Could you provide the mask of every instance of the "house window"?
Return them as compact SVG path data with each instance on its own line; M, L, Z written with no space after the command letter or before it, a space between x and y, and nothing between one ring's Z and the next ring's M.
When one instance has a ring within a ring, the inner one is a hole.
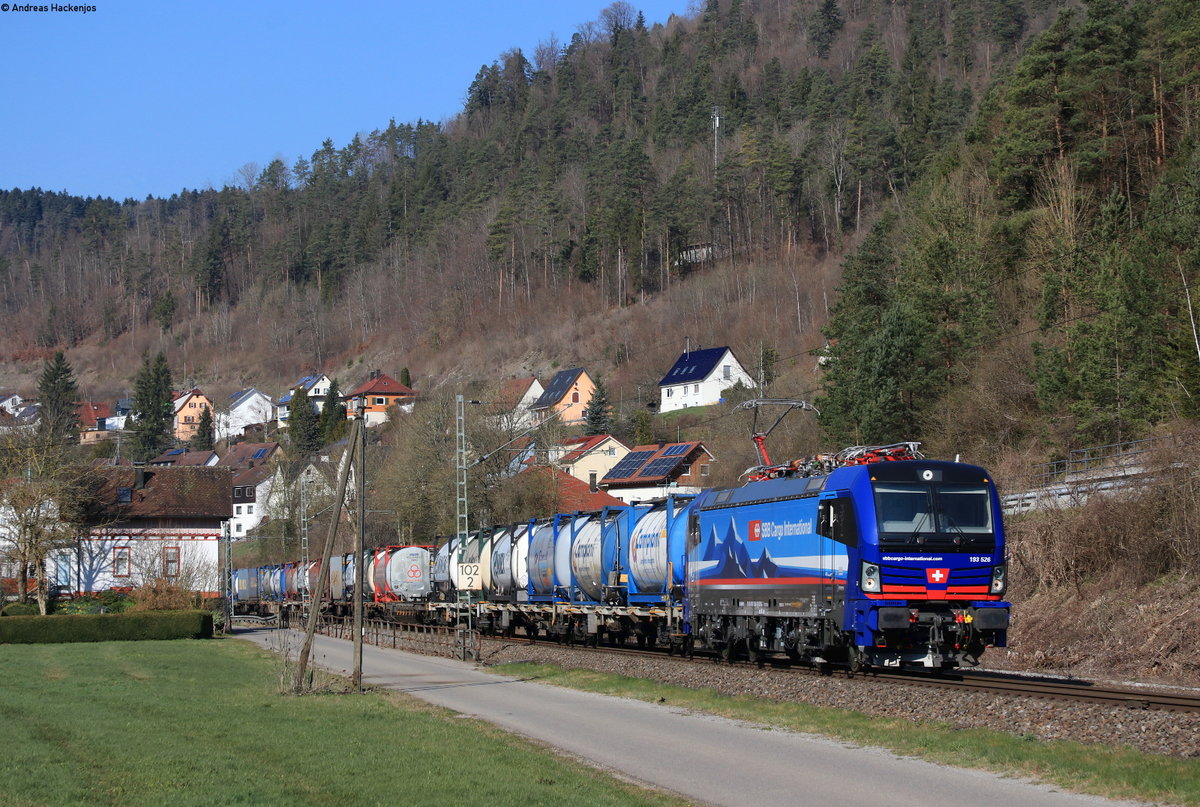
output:
M683 463L680 467L681 475L689 475L691 472L691 463Z
M234 497L238 497L242 495L242 489L239 487L234 487L232 494Z
M246 506L246 515L254 515L254 505L250 504Z
M702 477L706 477L709 476L710 468L710 464L701 464L700 472Z
M666 396L669 398L673 396L673 388L667 388L666 391Z
M242 506L238 504L235 508L235 514L237 515L241 515L242 513Z
M180 560L178 547L163 547L163 572L165 577L170 578L175 578L179 576L179 570Z
M589 471L589 487L592 493L597 491L597 481L598 475L597 471Z
M731 365L723 365L723 379L728 381L731 377Z
M114 551L112 567L114 577L127 578L130 576L131 563L129 547L114 547Z
M572 403L578 403L580 400L580 396L578 391L572 392Z
M239 533L243 532L243 524L239 522L235 524L235 531Z
M695 394L699 394L699 387L700 385L698 383L694 385L694 392Z
M189 424L193 422L193 416L188 415L184 417L185 423L189 423Z
M196 403L194 402L190 402L188 406L190 407L188 408L196 408Z
M131 503L132 499L132 488L128 487L117 487L117 503Z
M374 405L379 406L386 406L386 399L382 397L374 397Z

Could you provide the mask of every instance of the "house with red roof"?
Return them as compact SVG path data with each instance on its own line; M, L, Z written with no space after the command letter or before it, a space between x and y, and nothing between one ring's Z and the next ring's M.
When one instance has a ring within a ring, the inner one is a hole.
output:
M372 370L365 382L343 396L347 406L347 417L354 418L360 399L364 408L366 426L378 425L388 421L390 410L394 407L399 411L411 413L416 399L416 392L379 370Z
M599 510L608 506L619 506L625 504L622 500L601 490L593 490L584 482L553 466L539 466L522 472L519 479L532 480L531 484L549 486L549 490L552 494L552 501L547 512L529 514L534 517L545 517L556 513Z
M598 487L627 503L660 498L670 493L699 493L702 488L708 486L712 463L716 460L701 441L636 446L600 480Z
M550 462L561 470L588 484L591 490L597 490L598 482L630 452L629 447L611 435L590 435L586 436L566 438L558 442L550 451Z
M536 401L529 407L536 423L542 423L557 415L561 424L567 425L583 423L583 413L595 389L595 383L584 369L578 367L561 371L556 374Z

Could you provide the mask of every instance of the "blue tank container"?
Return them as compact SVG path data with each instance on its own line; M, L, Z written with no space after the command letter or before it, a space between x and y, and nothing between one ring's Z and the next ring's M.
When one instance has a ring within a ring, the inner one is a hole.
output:
M629 604L647 604L668 602L673 588L683 586L685 580L688 515L696 500L690 497L672 496L639 514L621 553L624 568L628 570L627 598Z

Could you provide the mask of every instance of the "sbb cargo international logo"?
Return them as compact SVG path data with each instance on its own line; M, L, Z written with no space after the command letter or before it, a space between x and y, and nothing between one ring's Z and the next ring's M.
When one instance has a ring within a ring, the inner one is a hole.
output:
M759 520L749 521L749 534L748 541L759 541L761 538L761 528L762 522Z

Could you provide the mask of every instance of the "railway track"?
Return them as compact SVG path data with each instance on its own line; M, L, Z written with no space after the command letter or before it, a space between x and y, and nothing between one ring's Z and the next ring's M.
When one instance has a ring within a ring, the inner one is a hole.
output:
M926 688L966 690L989 694L1081 703L1091 703L1134 710L1156 710L1200 713L1200 691L1174 691L1146 688L1117 687L1082 679L1061 679L991 671L965 670L940 675L882 670L853 673L837 670L832 671L791 664L785 660L768 658L760 662L741 661L725 662L715 656L697 654L692 661L728 664L755 668L766 666L785 672L797 674L846 676L869 680L885 681ZM547 641L533 641L520 637L510 637L493 641L567 648L583 653L613 653L662 659L670 657L665 650L625 647L570 645Z

